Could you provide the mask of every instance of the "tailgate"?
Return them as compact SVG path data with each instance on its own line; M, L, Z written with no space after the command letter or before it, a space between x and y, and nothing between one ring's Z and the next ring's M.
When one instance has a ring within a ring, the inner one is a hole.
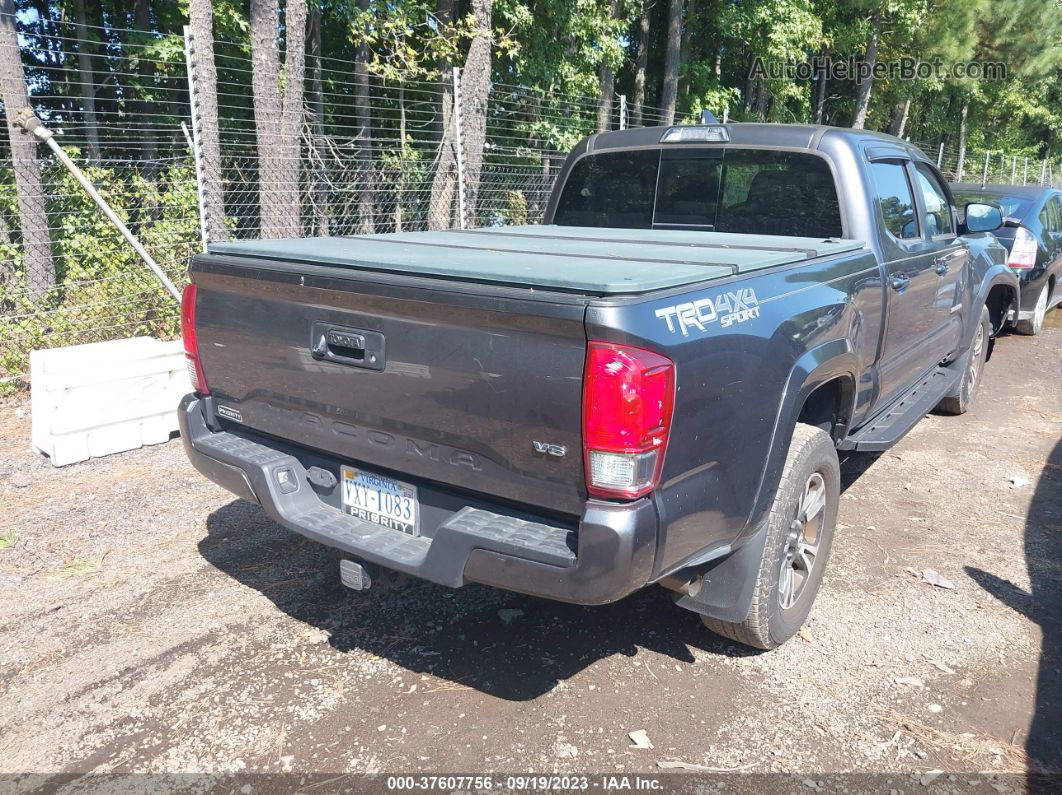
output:
M235 260L208 255L194 260L191 279L199 286L196 316L200 353L208 385L222 412L248 428L332 454L341 461L425 479L556 512L581 514L585 497L581 451L581 387L586 345L583 301L536 299L531 291L462 289L461 283L363 273L350 278L314 274L312 265L299 274L275 261ZM539 453L534 443L558 446Z

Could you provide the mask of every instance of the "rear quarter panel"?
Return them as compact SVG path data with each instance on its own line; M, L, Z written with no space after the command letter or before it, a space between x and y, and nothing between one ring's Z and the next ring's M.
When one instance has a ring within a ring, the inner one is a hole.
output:
M660 576L716 551L724 552L761 521L777 485L803 393L837 374L852 379L850 415L864 411L873 394L873 371L883 323L883 278L874 255L865 249L849 255L803 263L687 290L657 293L642 300L596 302L587 309L588 338L639 346L665 354L676 362L677 390L673 425L665 460L662 485L654 495L661 522L654 576ZM710 299L715 317L702 302L702 325L678 323L682 305ZM755 310L731 313L727 304Z

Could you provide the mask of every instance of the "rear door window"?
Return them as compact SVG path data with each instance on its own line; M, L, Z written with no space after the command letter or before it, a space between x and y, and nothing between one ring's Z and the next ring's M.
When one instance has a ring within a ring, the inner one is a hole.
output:
M1062 203L1057 195L1047 201L1040 214L1039 219L1043 227L1044 231L1050 234L1058 234L1062 229Z
M931 238L942 235L952 234L954 230L951 210L947 195L936 176L923 164L919 163L915 166L919 186L925 207L925 214L923 220L926 236Z
M897 239L910 239L917 238L919 234L912 191L904 163L897 161L877 161L870 164L876 194L886 229Z

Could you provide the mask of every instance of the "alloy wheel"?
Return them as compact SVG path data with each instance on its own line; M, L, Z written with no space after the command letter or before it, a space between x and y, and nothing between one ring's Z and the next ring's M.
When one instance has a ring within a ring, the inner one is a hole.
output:
M1033 314L1033 325L1034 333L1038 333L1043 327L1047 311L1048 297L1048 290L1046 285L1040 292Z
M796 603L811 577L819 552L819 545L826 516L826 485L822 474L815 472L807 480L788 534L779 576L778 597L781 609L789 609Z
M985 341L984 324L979 324L977 328L971 349L969 366L964 381L963 388L965 393L964 397L968 401L972 396L975 391L978 379L980 375L981 357L984 347Z

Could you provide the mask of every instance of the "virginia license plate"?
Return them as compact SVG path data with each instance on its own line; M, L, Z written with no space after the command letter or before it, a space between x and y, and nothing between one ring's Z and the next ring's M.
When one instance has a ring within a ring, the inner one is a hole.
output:
M342 467L342 503L346 512L361 519L414 535L418 535L418 505L415 487L380 475L351 467Z

